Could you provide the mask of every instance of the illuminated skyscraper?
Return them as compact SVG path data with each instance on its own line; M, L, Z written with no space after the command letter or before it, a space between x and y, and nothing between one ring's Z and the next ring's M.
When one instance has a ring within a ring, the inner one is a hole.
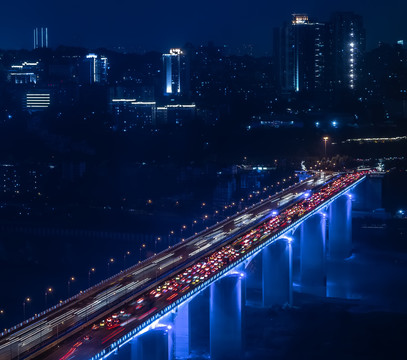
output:
M104 56L102 56L91 53L86 56L82 65L80 74L82 82L87 84L106 83L108 79L107 78L109 65L108 67L108 59Z
M351 12L338 12L333 14L331 21L331 38L332 46L331 55L333 83L334 87L342 87L350 89L356 89L363 69L363 57L365 49L365 30L363 26L363 22L362 17Z
M189 91L189 64L188 59L181 49L170 49L170 53L162 55L163 61L164 85L164 95L173 96L187 95Z
M48 28L44 28L40 27L42 28L35 28L33 32L33 47L34 49L41 48L48 48Z
M291 23L287 23L279 29L275 29L274 36L274 55L278 76L278 81L282 89L288 91L311 91L319 89L324 85L327 28L325 24L310 21L307 14L294 14Z

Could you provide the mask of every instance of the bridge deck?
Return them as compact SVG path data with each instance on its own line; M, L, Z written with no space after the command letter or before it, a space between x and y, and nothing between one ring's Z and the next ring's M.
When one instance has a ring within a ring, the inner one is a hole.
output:
M354 173L337 176L330 174L324 177L316 176L297 184L265 201L261 202L190 239L149 259L140 265L132 267L59 307L23 327L11 331L0 338L0 359L21 358L66 359L72 356L83 358L100 358L124 343L151 323L215 281L250 256L252 256L277 238L332 201L364 178L364 173ZM92 330L92 324L98 324L108 316L110 321L98 330ZM315 191L305 200L303 193L310 191ZM122 310L122 315L118 314L118 320L113 319L112 315ZM280 213L273 216L271 211L278 208Z

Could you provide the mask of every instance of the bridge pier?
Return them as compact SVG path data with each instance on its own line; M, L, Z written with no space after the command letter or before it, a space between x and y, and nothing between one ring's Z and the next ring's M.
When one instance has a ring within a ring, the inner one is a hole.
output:
M173 323L174 331L173 335L174 353L176 359L180 358L182 359L187 358L190 354L190 306L190 302L178 306L174 314Z
M262 305L263 279L263 257L262 252L251 258L245 269L246 277L245 281L246 287L246 305L253 305L260 306Z
M329 234L328 241L329 257L337 259L343 259L349 257L352 251L352 198L350 194L345 194L337 199L330 205L329 214Z
M172 336L170 327L163 325L159 325L155 328L151 329L132 340L131 359L138 360L138 359L147 360L172 360L173 356L172 345Z
M270 307L274 305L292 304L292 256L291 239L283 237L268 246L263 250L262 255L262 303L264 307Z
M245 292L244 281L242 274L236 273L224 277L211 285L210 290L210 356L211 360L217 360L240 359L243 355L243 344L242 327L244 316Z
M321 296L326 296L326 282L325 259L326 222L326 214L322 213L317 213L302 223L301 227L300 244L301 251L300 260L300 271L301 287L303 292L310 293Z
M188 307L189 315L189 331L190 337L189 341L190 347L190 351L192 352L196 351L201 352L209 352L210 346L210 340L209 342L210 334L210 288L206 288L206 289L199 293L190 301Z

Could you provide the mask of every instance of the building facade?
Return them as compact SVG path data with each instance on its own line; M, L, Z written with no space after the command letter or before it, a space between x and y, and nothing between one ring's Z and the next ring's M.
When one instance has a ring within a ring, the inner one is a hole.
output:
M189 68L189 62L187 57L181 49L177 49L173 48L175 49L170 49L170 53L162 55L163 63L164 85L164 95L169 96L177 96L188 95L189 91L189 85L190 81L189 76L190 71Z
M365 51L365 30L363 24L363 20L361 16L350 12L337 12L332 15L330 23L331 55L330 61L331 65L330 73L332 86L335 88L357 89L360 84L361 77L363 69L363 59Z
M300 91L311 91L319 89L323 87L325 83L326 41L327 37L327 29L326 24L310 21L308 15L304 14L293 14L292 21L283 25L281 28L275 29L274 34L274 52L275 64L278 72L277 79L282 90L299 92Z

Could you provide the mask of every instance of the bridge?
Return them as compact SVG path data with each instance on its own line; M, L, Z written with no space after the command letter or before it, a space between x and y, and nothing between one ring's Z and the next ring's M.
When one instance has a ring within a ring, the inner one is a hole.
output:
M369 176L369 170L345 173L329 173L319 172L192 237L124 271L0 334L0 360L13 359L44 359L48 360L89 359L94 360L106 358L113 354L120 354L122 348L130 342L137 359L174 358L187 358L190 352L190 330L193 314L191 308L201 301L198 294L209 293L211 359L240 358L242 351L242 308L245 302L245 269L256 256L262 257L262 267L257 272L262 284L262 305L292 304L292 243L294 234L300 233L301 263L301 285L305 291L320 293L325 291L324 263L327 250L332 257L345 258L350 255L352 247L351 228L352 190ZM329 224L329 236L326 240L328 220Z

